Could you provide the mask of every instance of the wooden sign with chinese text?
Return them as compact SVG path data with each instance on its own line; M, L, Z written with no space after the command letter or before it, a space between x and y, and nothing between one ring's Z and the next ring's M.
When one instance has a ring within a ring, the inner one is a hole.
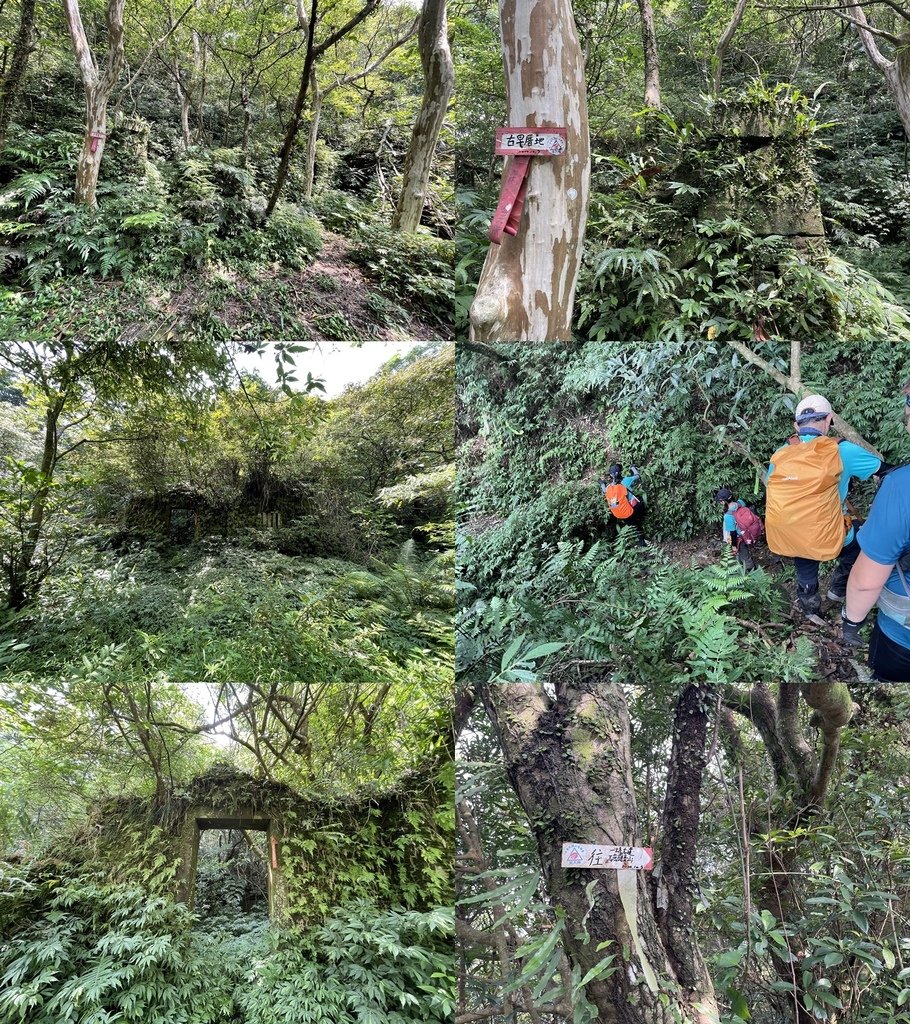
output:
M506 156L559 156L566 152L567 145L565 128L555 127L539 128L521 127L497 128L495 154Z

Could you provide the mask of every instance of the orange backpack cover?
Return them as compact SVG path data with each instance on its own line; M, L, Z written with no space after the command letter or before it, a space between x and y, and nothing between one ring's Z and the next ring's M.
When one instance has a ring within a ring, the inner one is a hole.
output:
M607 503L612 514L619 519L625 519L630 517L634 511L634 506L629 500L627 487L621 483L608 485L604 494L604 499Z
M846 526L838 489L843 467L836 440L824 435L805 443L789 444L779 449L772 457L773 469L767 483L765 525L768 545L771 551L779 555L825 561L840 555L846 535Z

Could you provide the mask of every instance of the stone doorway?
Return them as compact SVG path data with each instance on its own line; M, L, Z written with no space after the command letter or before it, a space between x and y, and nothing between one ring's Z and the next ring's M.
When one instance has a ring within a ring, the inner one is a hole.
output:
M193 908L196 903L196 889L202 839L206 833L219 832L235 838L229 842L244 842L256 853L264 867L268 914L274 924L283 921L286 905L286 886L281 864L280 833L277 821L269 815L254 811L225 813L213 808L196 807L189 810L185 820L181 842L181 861L178 876L178 898Z

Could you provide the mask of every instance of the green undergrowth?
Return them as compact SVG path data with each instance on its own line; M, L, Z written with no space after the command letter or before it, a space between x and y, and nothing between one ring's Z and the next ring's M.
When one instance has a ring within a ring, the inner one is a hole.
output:
M239 547L205 544L164 554L151 548L124 554L86 549L47 581L38 606L6 621L4 633L27 645L9 667L11 674L48 679L74 673L150 675L160 681L274 678L354 680L368 673L415 679L443 673L451 642L447 631L452 600L448 578L452 556L440 555L408 564L366 567L334 559L310 559Z
M7 1024L94 1024L114 1020L145 1024L398 1024L448 1021L454 1005L453 923L450 910L437 909L426 912L379 909L364 900L336 910L322 925L307 932L275 930L257 918L235 918L233 928L217 932L202 929L185 906L132 885L113 885L90 875L67 877L47 864L42 878L27 880L18 872L7 873L0 884L0 922L9 940L0 948L0 1023Z

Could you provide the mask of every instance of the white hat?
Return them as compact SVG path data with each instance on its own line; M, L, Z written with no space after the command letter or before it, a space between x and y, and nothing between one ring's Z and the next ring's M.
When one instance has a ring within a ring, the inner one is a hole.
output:
M803 398L797 406L794 414L794 418L798 423L805 414L815 413L816 417L811 417L807 415L805 422L810 422L812 418L821 419L833 414L833 410L829 401L821 395L810 395Z

